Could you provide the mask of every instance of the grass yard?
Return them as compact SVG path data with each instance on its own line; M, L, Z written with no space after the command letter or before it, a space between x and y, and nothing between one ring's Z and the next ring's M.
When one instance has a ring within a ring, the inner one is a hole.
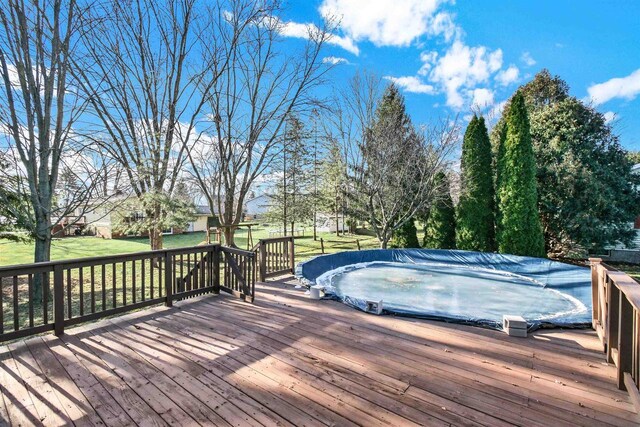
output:
M52 243L51 260L59 260L112 255L145 251L149 251L149 243L147 238L141 237L114 239L103 239L90 236L84 237L71 237L56 239ZM319 233L318 237L324 239L325 253L331 253L346 250L357 250L356 238L360 241L361 249L379 248L377 238L369 236L351 235L338 237L330 233ZM0 266L27 264L33 262L33 244L18 243L6 240L0 239ZM321 240L314 241L311 235L313 231L308 227L304 237L296 238L296 263L321 254ZM164 248L172 248L194 246L205 242L205 232L196 232L177 235L170 235L164 236ZM241 229L236 232L236 244L242 249L247 249L247 229ZM255 244L259 239L268 237L270 227L254 227L252 235Z

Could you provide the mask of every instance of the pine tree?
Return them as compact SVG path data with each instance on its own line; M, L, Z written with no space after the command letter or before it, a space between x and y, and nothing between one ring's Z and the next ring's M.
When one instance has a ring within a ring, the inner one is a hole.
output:
M425 225L425 234L423 242L423 247L427 248L442 249L456 249L455 218L455 212L450 192L450 185L447 175L441 171L435 176L435 185L439 187L440 193L429 210Z
M503 139L503 146L498 148L501 158L497 159L499 183L497 194L498 207L500 212L499 218L500 222L497 236L498 248L501 253L545 257L544 239L538 212L537 199L536 166L531 137L529 120L523 95L519 90L512 99L506 119L506 132Z
M458 249L481 251L495 251L495 206L492 167L492 160L491 145L483 117L478 118L474 115L466 130L463 143L461 165L461 185L460 198L457 209L456 228L456 244Z
M392 248L418 248L420 247L417 235L417 229L413 219L410 219L394 231L392 238L389 245Z
M273 165L274 170L280 172L282 176L275 186L275 191L272 196L273 202L267 214L268 219L283 224L285 236L289 229L293 230L296 223L307 221L312 218L312 165L313 161L308 144L308 136L303 124L297 117L291 116L287 122L287 128L284 136L280 158Z
M331 213L334 218L336 226L336 234L339 235L342 227L340 220L341 213L344 219L345 207L347 201L347 191L346 164L339 144L334 140L329 140L326 155L322 162L320 175L321 179L319 191L320 193L319 203L324 210Z

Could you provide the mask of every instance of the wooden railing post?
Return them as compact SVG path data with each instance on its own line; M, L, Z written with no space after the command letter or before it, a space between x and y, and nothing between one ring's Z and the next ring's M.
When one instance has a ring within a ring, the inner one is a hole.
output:
M289 242L290 248L289 252L290 258L290 269L292 274L296 273L295 272L295 240L293 236L292 235Z
M266 281L267 267L267 251L266 244L262 239L259 242L259 281L264 282Z
M600 319L599 307L600 307L599 295L600 279L599 281L598 266L601 264L602 260L601 258L589 258L590 265L591 269L591 276L592 298L592 327L597 330L597 324Z
M164 277L165 281L165 306L172 307L173 303L173 280L174 276L172 258L171 254L166 250L164 255L165 271Z
M620 290L613 283L609 283L607 287L607 294L608 308L606 327L606 339L607 361L610 363L618 364L618 335L619 317L620 311L619 306L620 296L619 298ZM605 278L605 280L611 280L611 278Z
M220 284L221 280L220 273L220 262L221 248L218 244L214 249L211 254L211 261L213 264L212 268L213 274L213 291L216 295L220 293Z
M54 332L56 336L61 336L64 332L64 298L63 269L61 263L54 266L53 282L54 294L54 302L53 306L54 310Z
M618 352L617 375L617 380L618 388L622 390L626 389L624 381L624 372L633 372L633 334L634 330L633 323L634 312L633 307L623 292L619 292L618 307L619 307L618 330L618 337L617 348Z

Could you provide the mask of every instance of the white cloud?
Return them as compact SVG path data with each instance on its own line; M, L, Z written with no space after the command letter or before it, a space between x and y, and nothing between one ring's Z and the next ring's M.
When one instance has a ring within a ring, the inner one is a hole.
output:
M594 104L597 105L605 103L615 98L622 98L628 100L633 100L640 92L640 68L627 76L619 78L613 78L605 82L593 85L587 89L589 97Z
M378 46L407 46L419 37L426 34L433 35L443 34L446 39L452 39L458 30L453 23L450 15L444 12L436 13L443 0L394 0L393 5L387 0L323 0L319 8L321 15L326 18L335 18L339 20L342 30L355 41L368 40Z
M435 15L431 20L431 24L428 29L428 34L438 36L436 35L441 35L444 37L445 41L449 42L455 38L456 39L462 36L462 29L455 24L452 17L449 13L444 12L440 12Z
M461 89L472 90L479 84L486 83L491 75L499 70L502 65L502 53L500 49L489 51L485 46L471 47L457 39L442 57L438 59L429 75L431 81L441 86L447 96L447 105L455 109L462 109L465 105L465 99L461 91Z
M341 57L329 56L328 57L324 57L322 60L323 63L329 63L333 65L341 64L342 63L347 64L350 62L346 59Z
M503 70L497 73L495 79L499 84L503 86L507 86L517 81L519 76L519 69L515 65L511 65L505 70Z
M310 23L299 23L291 21L282 23L280 32L283 36L288 37L308 39L311 33L319 31L318 27L314 24ZM328 44L335 45L357 56L358 56L360 52L358 47L351 37L345 37L335 34L331 34L327 41ZM274 17L273 19L278 19Z
M429 72L436 61L438 56L438 53L434 51L428 52L425 51L420 54L420 59L423 63L423 64L417 73L422 76L426 76Z
M429 94L433 94L437 93L436 89L432 85L426 84L416 77L412 76L396 77L389 76L385 76L384 78L393 82L400 87L406 91L412 93Z
M520 58L523 63L527 66L530 67L536 64L536 60L531 56L530 52L527 51L522 54Z
M615 113L611 111L607 111L609 112L604 113L605 123L610 123L616 119L617 117Z
M474 107L485 108L493 105L494 101L494 93L490 89L484 88L478 88L471 90L468 92L471 98L471 105Z

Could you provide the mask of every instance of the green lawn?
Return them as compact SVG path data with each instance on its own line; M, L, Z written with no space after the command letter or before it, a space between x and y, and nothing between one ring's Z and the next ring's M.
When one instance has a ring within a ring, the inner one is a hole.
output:
M56 260L82 258L87 257L113 255L150 250L147 238L102 239L95 237L71 237L56 239L52 243L51 259ZM325 239L325 253L357 249L356 239L360 239L361 249L379 248L377 240L373 237L353 235L339 237L329 233L319 233L319 238ZM31 263L33 259L33 243L18 243L0 239L0 266ZM320 240L314 241L311 235L312 229L306 228L306 236L296 238L296 262L321 254L321 245ZM193 246L204 243L205 239L205 232L197 232L178 235L170 235L164 236L164 248L172 248ZM241 229L236 232L236 244L242 249L247 249L247 234L246 230ZM271 227L254 228L253 235L254 244L259 238L268 238L268 231Z

